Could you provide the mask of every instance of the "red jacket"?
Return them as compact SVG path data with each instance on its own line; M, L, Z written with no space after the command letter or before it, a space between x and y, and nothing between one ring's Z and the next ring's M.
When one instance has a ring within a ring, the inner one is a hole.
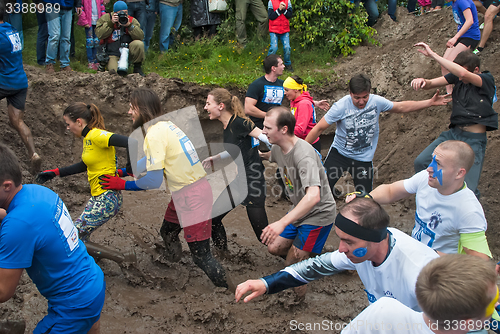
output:
M282 34L286 33L290 31L289 19L284 16L286 15L281 14L275 19L274 20L270 19L269 22L269 32L278 34ZM285 1L283 2L288 3L288 0L270 0L270 3L271 1L273 7L272 11L275 11L279 8L280 2ZM269 11L271 10L270 5L268 9Z
M87 25L92 26L92 1L94 0L82 0L82 13L79 18L77 24L81 26L83 26ZM105 9L105 7L103 3L103 0L96 0L98 17L99 19L102 15L106 14Z
M296 119L296 123L294 131L294 134L301 139L305 139L307 135L316 124L316 114L313 102L313 99L308 92L304 92L298 97L294 101L290 101L291 111L294 115ZM320 139L318 138L314 143Z

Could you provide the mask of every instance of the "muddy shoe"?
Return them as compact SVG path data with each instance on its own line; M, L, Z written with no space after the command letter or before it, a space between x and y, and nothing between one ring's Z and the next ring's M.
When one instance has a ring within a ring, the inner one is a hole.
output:
M66 67L61 68L61 71L68 72L72 72L72 68L70 66L66 66Z
M30 171L32 175L37 175L40 171L41 170L42 158L36 153L35 152L31 158L31 166Z
M45 68L46 73L49 74L53 74L55 73L54 66L53 64L47 64Z
M182 256L182 246L179 239L178 235L165 234L167 235L162 235L162 237L164 241L165 248L165 252L164 254L167 260L171 262L179 262Z
M11 320L4 319L0 320L0 333L19 334L24 334L26 325L24 320Z

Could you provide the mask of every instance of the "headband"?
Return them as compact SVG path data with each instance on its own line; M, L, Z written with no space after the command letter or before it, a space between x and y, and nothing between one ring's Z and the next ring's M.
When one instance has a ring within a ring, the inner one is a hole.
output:
M379 229L368 229L345 217L339 213L336 217L335 222L335 226L345 233L362 240L373 242L377 243L382 241L386 238L387 234L387 228Z
M307 91L307 85L305 84L298 84L293 78L289 77L284 81L283 86L284 88L293 89L304 91Z
M491 301L489 305L487 306L485 316L489 318L492 316L495 310L496 303L498 302L499 296L499 290L497 285L497 290L495 298Z

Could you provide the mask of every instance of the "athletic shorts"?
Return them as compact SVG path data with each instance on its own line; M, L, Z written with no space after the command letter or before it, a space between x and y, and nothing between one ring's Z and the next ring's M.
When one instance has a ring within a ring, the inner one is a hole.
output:
M22 111L25 109L25 104L27 93L27 88L22 89L18 90L9 90L1 89L0 87L0 100L4 99L2 98L7 98L7 105L11 105L15 108Z
M282 237L286 239L293 239L293 245L297 248L304 251L312 253L320 254L331 230L334 223L326 226L318 226L305 224L298 227L294 226L293 224L289 224L280 235Z
M474 40L470 38L464 38L462 37L458 39L454 46L456 46L460 43L471 49L469 50L475 50L480 41L478 40Z
M184 229L184 237L187 242L191 242L207 240L211 237L212 223L212 210L213 200L212 189L205 177L193 183L184 187L178 191L172 193L172 198L168 205L164 218L166 221L178 224Z
M488 9L490 5L493 5L498 7L500 4L500 0L483 0L485 1L481 1L481 2L486 9Z
M104 304L106 284L104 282L102 290L91 304L85 308L84 313L97 314L96 316L77 318L71 318L56 309L49 306L48 313L37 325L32 334L57 334L80 333L87 333L91 328L100 318L101 312ZM67 303L71 303L71 299L69 299Z

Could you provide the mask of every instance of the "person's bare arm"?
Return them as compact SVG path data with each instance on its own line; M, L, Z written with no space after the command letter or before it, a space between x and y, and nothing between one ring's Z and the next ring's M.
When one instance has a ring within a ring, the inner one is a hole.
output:
M421 42L414 45L416 47L422 47L418 51L427 57L431 58L435 60L442 66L461 80L464 80L478 87L482 87L482 78L478 74L471 72L465 68L449 60L442 57L436 53L425 43ZM415 88L412 83L412 87ZM446 81L446 79L442 78ZM448 84L448 82L445 83Z
M263 231L261 237L262 243L268 245L272 243L283 231L285 227L294 222L305 216L320 200L320 186L311 186L306 189L306 194L294 208L283 217L279 220L267 226Z
M370 194L374 200L380 204L390 204L402 199L407 198L413 195L407 192L404 186L404 180L400 180L395 182L391 184L384 184L379 186L373 190Z
M439 91L438 89L431 99L419 101L411 101L393 102L393 108L389 110L389 112L398 113L406 113L416 111L432 106L441 106L445 105L451 101L451 94L439 95Z
M245 101L245 113L246 115L264 119L266 115L267 114L256 107L257 100L246 96Z
M322 134L322 132L330 126L326 121L324 117L311 129L311 130L307 136L306 135L305 141L311 144Z
M17 286L19 282L21 276L24 269L8 269L0 268L0 301L1 303L5 302L11 298L14 294Z
M483 253L469 249L465 247L463 247L464 252L469 255L475 256L488 260L491 258L489 256Z
M426 90L445 86L449 84L445 78L446 77L442 76L437 78L431 79L417 78L412 80L411 85L411 86L416 92L420 89L422 89Z

